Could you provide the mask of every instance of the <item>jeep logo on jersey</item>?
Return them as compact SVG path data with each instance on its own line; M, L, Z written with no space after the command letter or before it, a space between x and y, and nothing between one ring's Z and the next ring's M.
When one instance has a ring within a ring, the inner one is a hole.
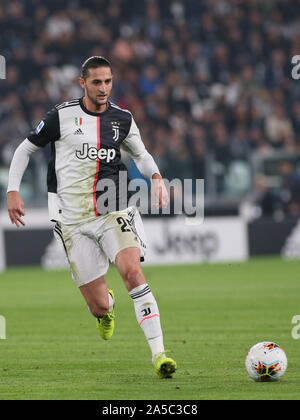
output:
M116 141L119 139L119 135L120 123L118 122L111 122L112 126L113 134L113 140Z
M77 149L75 154L77 158L82 160L87 158L91 160L95 160L99 158L100 160L104 160L108 163L114 159L116 155L116 150L114 149L110 149L100 148L99 150L95 147L89 147L89 143L83 143L82 147L83 146L81 151Z

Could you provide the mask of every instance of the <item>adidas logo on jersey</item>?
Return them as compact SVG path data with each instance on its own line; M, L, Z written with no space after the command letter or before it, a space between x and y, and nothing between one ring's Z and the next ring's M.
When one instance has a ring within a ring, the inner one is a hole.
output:
M95 160L97 159L104 160L108 163L114 159L116 155L116 150L111 148L107 149L103 148L98 149L95 147L89 147L89 143L83 143L81 152L80 150L76 150L75 154L77 158L83 160L87 158L91 160Z
M82 128L78 128L74 133L74 135L83 135L84 134L81 129Z

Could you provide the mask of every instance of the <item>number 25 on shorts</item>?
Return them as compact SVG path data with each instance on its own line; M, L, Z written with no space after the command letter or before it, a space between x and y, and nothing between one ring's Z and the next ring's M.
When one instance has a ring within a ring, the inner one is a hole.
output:
M122 225L121 226L121 231L124 232L131 232L131 228L129 224L128 220L127 220L122 217L118 217L117 220L118 224Z

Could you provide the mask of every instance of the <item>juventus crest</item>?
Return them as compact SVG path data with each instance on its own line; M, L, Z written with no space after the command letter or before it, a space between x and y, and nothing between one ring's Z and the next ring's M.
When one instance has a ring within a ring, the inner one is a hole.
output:
M119 139L119 135L120 123L118 122L111 122L112 126L113 134L113 140L116 141Z

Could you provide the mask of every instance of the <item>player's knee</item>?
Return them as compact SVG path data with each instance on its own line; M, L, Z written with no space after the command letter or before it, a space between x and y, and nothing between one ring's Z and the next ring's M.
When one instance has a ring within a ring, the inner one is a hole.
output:
M91 312L96 318L102 317L106 315L109 309L109 305L103 302L96 302L98 301L89 304L90 313Z

